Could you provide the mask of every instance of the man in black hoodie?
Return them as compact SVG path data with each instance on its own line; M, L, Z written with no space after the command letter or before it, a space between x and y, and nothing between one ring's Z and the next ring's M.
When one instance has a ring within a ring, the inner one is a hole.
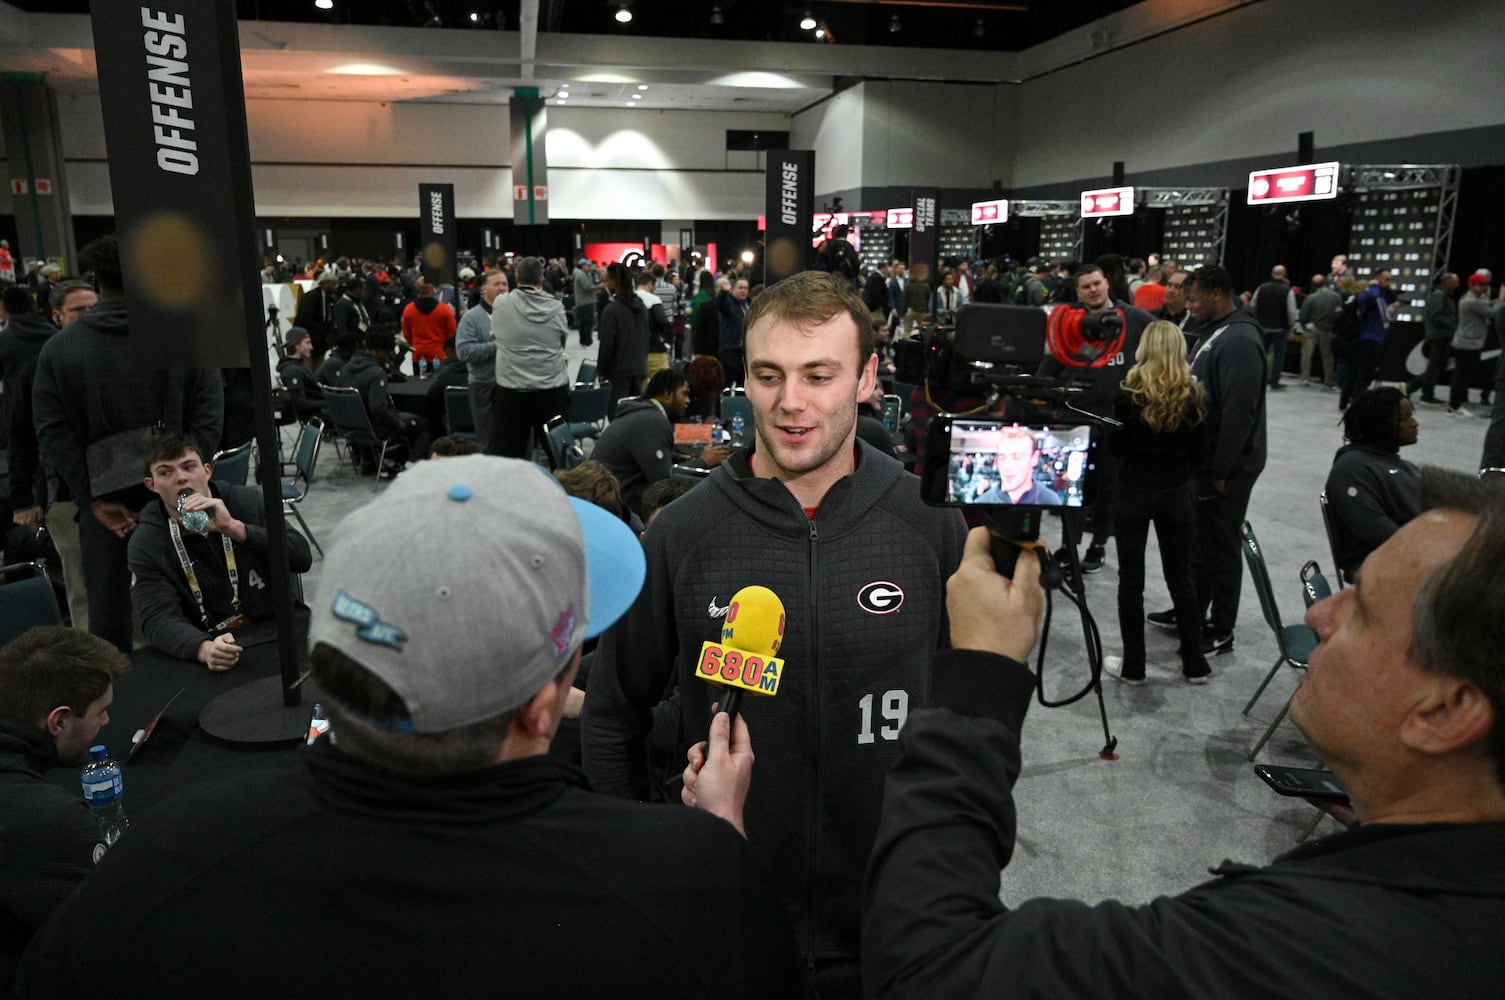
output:
M1201 472L1196 495L1198 534L1193 567L1200 606L1211 611L1203 632L1203 653L1221 653L1232 648L1242 580L1241 532L1252 490L1266 460L1265 341L1261 327L1251 311L1234 303L1230 272L1218 265L1206 265L1193 272L1187 287L1187 306L1200 334L1191 357L1192 373L1206 390L1208 402L1207 424L1214 444L1210 466ZM1176 629L1174 609L1147 615L1149 622L1167 628Z
M307 361L312 353L312 344L309 332L299 327L292 327L285 336L285 357L280 360L277 366L277 373L293 404L298 419L305 422L313 416L327 421L327 415L323 401L322 387L307 366Z
M426 456L428 451L428 436L421 417L397 410L386 389L388 376L387 365L394 347L394 333L390 327L384 325L373 329L364 336L363 345L343 368L339 377L339 386L357 388L377 438L384 440L395 436L406 444L406 455L398 458L390 448L384 466L377 471L382 478L394 478L404 465L404 459L418 460Z
M103 834L75 787L70 793L47 780L43 773L57 766L77 767L85 763L101 729L108 724L114 678L128 667L122 654L101 639L64 627L37 627L24 632L0 650L0 844L4 848L0 863L0 992L8 996L16 962L33 933L90 872L105 850Z
M1400 390L1386 386L1367 389L1356 396L1343 417L1345 445L1337 451L1325 485L1337 551L1334 556L1345 578L1351 579L1366 557L1422 510L1420 474L1415 466L1399 457L1400 448L1417 442L1419 427L1410 402Z
M80 252L80 267L93 275L101 299L77 321L47 341L37 361L32 403L42 461L66 484L79 508L79 535L89 607L89 630L128 652L132 633L127 541L137 522L137 512L151 498L139 475L139 446L152 433L183 431L195 437L204 454L212 454L221 436L224 414L223 382L217 369L178 371L144 369L132 365L129 348L129 321L117 240L112 233L97 240Z

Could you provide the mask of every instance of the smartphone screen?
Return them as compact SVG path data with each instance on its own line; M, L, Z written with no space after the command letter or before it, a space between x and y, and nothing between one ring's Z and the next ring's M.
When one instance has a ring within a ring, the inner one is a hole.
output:
M1254 767L1257 775L1280 794L1285 795L1347 803L1349 799L1346 790L1329 770L1293 768L1274 765L1258 764Z
M1094 503L1097 439L1090 424L1026 425L982 418L938 417L932 424L932 438L927 444L923 499L934 505L973 507L1083 508Z

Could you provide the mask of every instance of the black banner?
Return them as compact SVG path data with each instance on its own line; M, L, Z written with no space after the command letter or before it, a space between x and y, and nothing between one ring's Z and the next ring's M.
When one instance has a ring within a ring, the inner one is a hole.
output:
M933 187L913 190L913 227L909 234L909 257L908 266L910 279L929 282L933 288L936 283L934 276L939 250L939 191Z
M764 284L770 284L808 268L811 249L810 229L814 206L814 150L774 150L767 153L766 178Z
M98 0L92 6L93 37L110 41L95 50L115 213L130 319L132 363L148 367L246 367L249 363L248 334L254 333L257 358L265 354L249 155L235 5L213 0L164 0L149 7Z
M454 189L452 184L420 184L420 229L419 246L422 257L421 273L424 279L436 285L454 284L456 279L457 235L455 229L454 202Z

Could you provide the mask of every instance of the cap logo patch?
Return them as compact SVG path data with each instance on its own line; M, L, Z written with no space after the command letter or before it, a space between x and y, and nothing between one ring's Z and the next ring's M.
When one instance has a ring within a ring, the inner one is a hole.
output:
M407 640L407 633L397 626L383 622L375 609L357 600L341 590L336 593L331 610L335 617L361 626L356 633L357 637L366 642L384 645L402 652L401 643Z
M575 612L573 606L569 606L560 616L550 634L550 639L556 660L564 656L569 648L575 627Z

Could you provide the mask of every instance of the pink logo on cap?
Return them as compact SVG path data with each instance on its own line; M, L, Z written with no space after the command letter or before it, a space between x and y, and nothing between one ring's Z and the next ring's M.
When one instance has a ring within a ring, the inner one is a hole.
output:
M551 632L550 638L556 659L562 658L569 649L575 626L575 613L572 605L564 611L560 616Z

